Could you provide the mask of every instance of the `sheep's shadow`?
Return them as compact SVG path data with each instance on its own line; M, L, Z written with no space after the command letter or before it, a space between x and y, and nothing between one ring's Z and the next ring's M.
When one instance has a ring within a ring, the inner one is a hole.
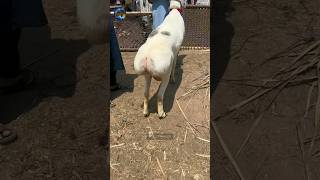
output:
M45 26L46 27L30 28L23 29L19 45L21 61L21 66L30 69L35 75L35 83L24 91L8 94L0 94L0 123L8 123L17 119L20 115L29 111L45 100L45 98L55 96L63 98L69 97L74 94L77 81L77 72L76 65L78 56L90 48L90 46L86 40L79 40L51 39L51 31L49 27Z
M183 71L182 67L183 63L183 59L187 56L185 55L179 55L177 59L176 67L175 72L176 83L169 83L165 92L164 97L164 111L169 114L172 109L175 100L175 96L178 89L179 88L182 81ZM149 111L151 113L157 113L157 93L159 92L156 92L151 98L149 102L150 103L149 108L150 108Z

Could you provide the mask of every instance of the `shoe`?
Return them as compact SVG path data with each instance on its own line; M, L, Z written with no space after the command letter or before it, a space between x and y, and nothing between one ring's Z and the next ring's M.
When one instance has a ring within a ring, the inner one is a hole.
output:
M17 135L14 131L7 128L2 124L0 122L0 145L5 145L13 142L17 139Z
M110 88L111 91L116 91L120 89L121 89L120 85L116 83L110 86Z
M23 70L19 76L14 78L6 79L8 78L0 78L0 92L2 92L2 94L8 94L17 92L25 90L26 88L32 84L34 80L34 76L32 72L29 70Z

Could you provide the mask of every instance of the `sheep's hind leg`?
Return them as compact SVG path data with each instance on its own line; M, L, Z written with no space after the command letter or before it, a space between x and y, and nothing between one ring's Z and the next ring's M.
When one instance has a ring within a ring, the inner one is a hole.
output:
M158 115L160 119L164 118L166 117L166 113L164 112L163 103L164 94L169 82L170 78L170 76L168 76L164 78L163 79L160 85L159 85L157 101L158 105L157 104L158 108Z
M148 109L149 101L149 92L151 81L151 75L147 74L143 76L145 77L145 82L144 97L144 108L143 113L145 117L149 116L149 107Z
M178 53L175 53L173 59L173 63L171 71L171 76L170 81L171 83L175 83L176 82L175 75L175 71L177 59Z

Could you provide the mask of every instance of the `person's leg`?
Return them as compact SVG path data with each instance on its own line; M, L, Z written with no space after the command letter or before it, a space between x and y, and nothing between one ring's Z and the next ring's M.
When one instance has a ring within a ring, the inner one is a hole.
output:
M12 27L12 2L9 0L4 0L1 5L0 10L0 14L1 28L0 37L3 45L4 45L0 50L0 51L2 58L0 58L0 78L4 79L15 78L19 75L20 69L20 65L19 63L20 59L18 49L18 45L20 37L20 29L14 30Z
M152 12L153 22L152 29L155 29L162 23L169 11L169 0L153 0L152 8Z
M110 83L111 87L110 87L112 91L120 88L118 84L117 83L116 76L117 70L124 70L124 67L122 58L120 50L118 43L116 34L112 21L112 19L110 19Z
M125 68L123 64L123 61L119 45L117 38L117 37L112 21L110 21L110 31L111 29L110 37L110 51L112 51L112 57L114 61L113 68L115 70L125 70Z
M7 47L4 49L8 51L5 53L9 56L4 56L7 57L2 59L1 68L1 72L0 76L4 78L14 78L19 76L20 72L20 56L18 48L20 37L21 30L19 29L15 29L17 30L13 30L7 34L7 37L4 37Z
M1 93L12 93L24 90L26 88L32 83L34 79L31 71L26 69L21 69L20 64L19 42L21 34L21 28L17 29L13 29L8 32L2 33L2 39L4 40L4 44L6 44L0 52L4 56L0 60L0 87Z
M110 87L112 91L116 86L118 86L116 78L116 74L117 72L118 71L114 70L113 66L114 68L114 63L113 54L111 50L110 53Z

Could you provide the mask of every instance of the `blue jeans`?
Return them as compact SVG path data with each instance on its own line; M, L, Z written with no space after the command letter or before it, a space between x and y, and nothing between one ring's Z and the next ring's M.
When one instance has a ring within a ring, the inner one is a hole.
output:
M113 70L124 70L125 68L123 64L123 61L120 50L117 38L113 23L111 16L109 20L110 21L110 25L109 23L110 29L110 57L111 65L110 69Z
M153 0L152 6L152 10L153 22L152 29L155 29L162 23L166 16L169 12L169 0Z

